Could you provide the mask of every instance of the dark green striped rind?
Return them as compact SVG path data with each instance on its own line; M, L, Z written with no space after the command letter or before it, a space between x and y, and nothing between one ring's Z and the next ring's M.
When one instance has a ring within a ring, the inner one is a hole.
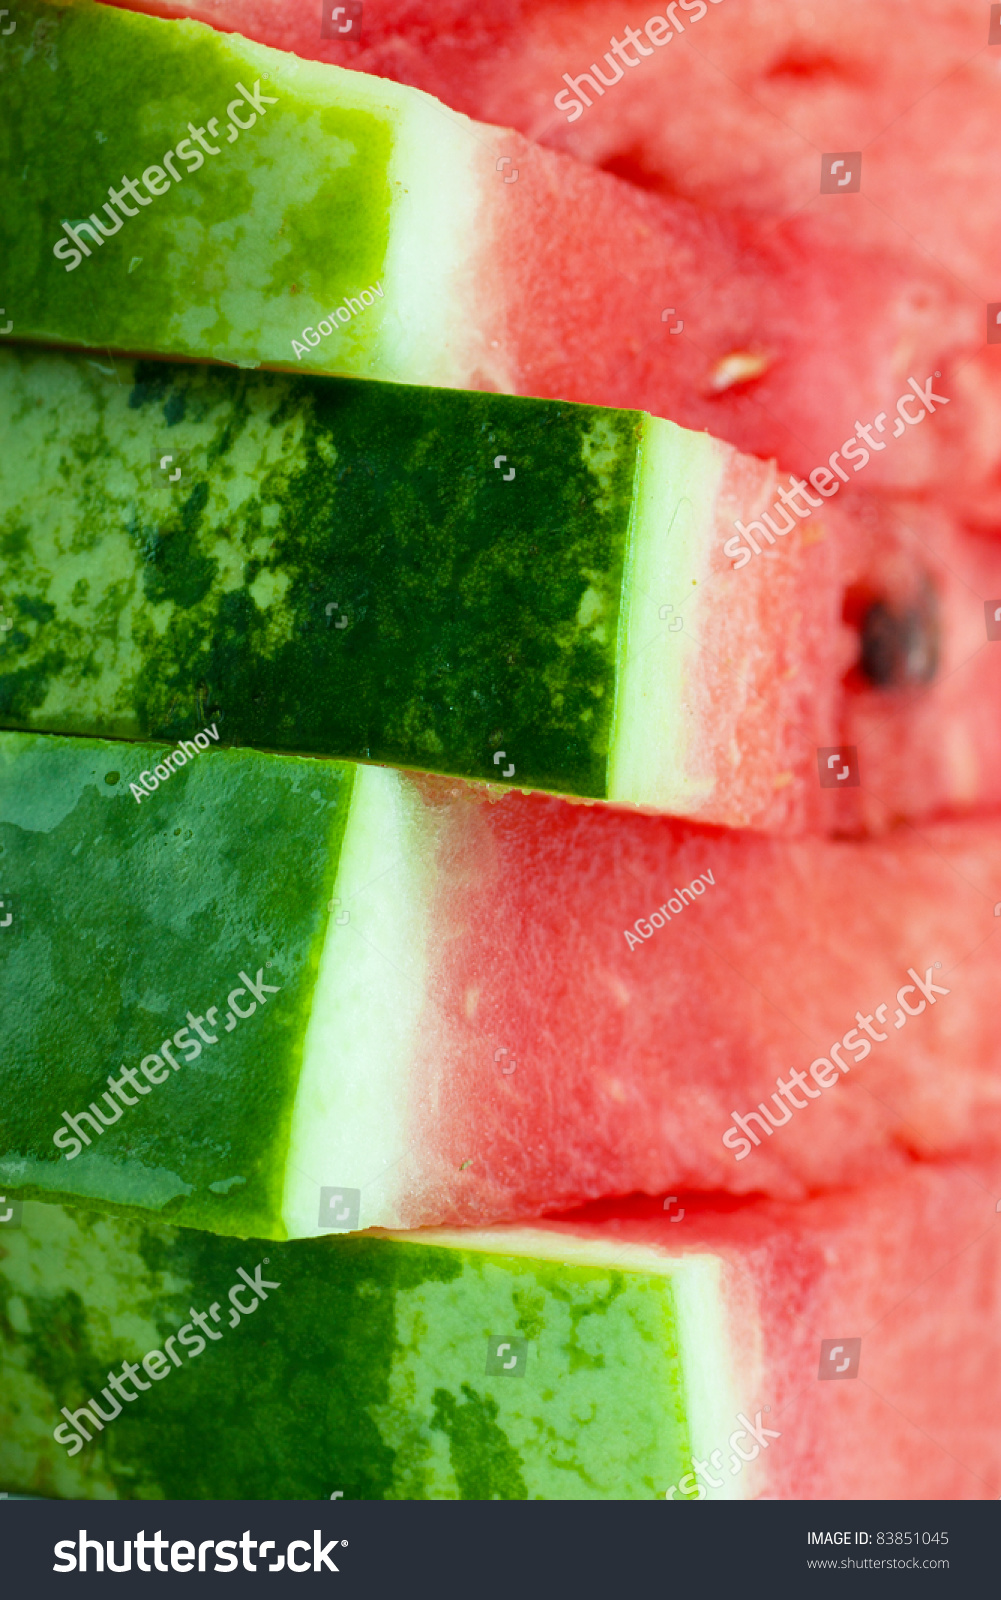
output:
M383 276L393 203L389 169L394 132L387 112L337 105L337 81L329 68L322 92L316 86L319 69L281 56L192 22L167 22L108 7L80 3L67 7L24 0L9 15L17 24L0 49L0 297L15 335L93 347L186 354L248 364L295 361L291 343L303 327ZM71 270L52 253L66 220L73 226L93 212L110 227L103 205L127 176L137 180L187 137L192 122L215 150L196 171L175 155L180 180L144 205L123 196L133 213L100 247L83 234L91 254ZM338 334L334 359L340 370L367 371L377 314L357 318ZM228 109L240 80L252 94L256 79L276 102L230 142ZM218 136L204 132L212 117L218 119Z
M0 467L0 601L12 622L0 647L0 725L173 741L216 719L223 742L375 761L475 778L509 777L516 784L599 798L606 794L620 599L641 415L563 403L340 379L247 373L166 363L110 364L7 348L0 352L0 418L9 439ZM150 462L151 450L179 456L183 476L172 491Z
M13 923L0 930L0 1185L39 1197L81 1196L154 1211L227 1234L283 1235L281 1207L290 1119L354 770L335 764L216 749L194 758L139 805L129 787L167 751L144 745L0 734L0 898L12 906ZM215 1038L194 1061L174 1046L180 1068L147 1094L130 1107L100 1137L83 1124L93 1143L70 1160L52 1142L65 1110L74 1115L95 1101L111 1116L102 1095L123 1064L135 1068L184 1026L188 1009L202 1018L213 1004L218 1010ZM227 996L241 984L240 969L281 989L226 1032Z
M691 1465L671 1279L650 1273L360 1236L280 1245L223 1239L195 1231L27 1204L21 1229L0 1233L0 1327L6 1376L0 1399L0 1483L5 1489L63 1498L276 1499L650 1499L661 1496ZM51 1436L64 1406L73 1411L100 1395L109 1371L140 1359L214 1303L219 1305L218 1339L192 1358L175 1345L180 1361L72 1457ZM281 1285L233 1327L227 1290L260 1265L265 1280ZM490 1338L527 1340L523 1377L486 1374Z

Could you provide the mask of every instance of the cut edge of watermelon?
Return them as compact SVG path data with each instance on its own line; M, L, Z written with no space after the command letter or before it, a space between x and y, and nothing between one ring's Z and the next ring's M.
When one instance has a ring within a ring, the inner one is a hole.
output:
M320 1222L320 1188L360 1190L360 1216L354 1228L372 1226L364 1219L398 1217L398 1176L407 1147L409 1064L427 989L429 906L432 866L428 850L421 851L419 807L394 769L356 766L349 811L339 856L327 932L320 958L289 1135L282 1217L288 1238L313 1237L332 1231Z
M488 1254L562 1261L569 1266L599 1267L670 1278L678 1336L678 1356L686 1408L685 1419L692 1459L708 1459L713 1451L719 1451L739 1424L738 1413L746 1406L754 1374L752 1353L758 1341L742 1326L737 1340L737 1308L727 1290L728 1264L722 1256L707 1250L678 1252L608 1236L577 1225L572 1229L502 1225L487 1229L430 1228L413 1231L375 1229L371 1236ZM754 1494L755 1476L742 1472L735 1476L724 1475L720 1489L704 1488L704 1495L715 1500L745 1499ZM740 1307L742 1322L750 1308Z

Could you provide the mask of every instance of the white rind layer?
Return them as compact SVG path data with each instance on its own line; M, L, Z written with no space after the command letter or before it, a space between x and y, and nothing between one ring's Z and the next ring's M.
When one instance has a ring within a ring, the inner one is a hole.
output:
M283 1219L289 1237L311 1237L332 1231L332 1223L320 1224L321 1188L361 1190L358 1228L399 1224L399 1197L408 1158L408 1110L415 1042L427 986L427 945L433 864L426 839L422 839L418 800L406 790L406 780L389 768L358 766L338 864L333 904L317 977L289 1137Z
M710 1462L714 1452L718 1457L709 1469L711 1476L722 1480L719 1489L702 1480L707 1499L726 1500L750 1498L754 1480L743 1470L735 1474L730 1465L731 1453L727 1440L739 1427L738 1412L750 1404L742 1370L746 1362L748 1345L756 1346L759 1341L750 1338L745 1318L741 1318L742 1350L738 1357L725 1291L726 1265L718 1255L688 1255L674 1264L671 1273L676 1299L682 1376L693 1459Z
M700 607L709 603L717 492L725 470L726 450L709 436L648 415L643 422L622 589L617 650L616 695L609 755L607 800L695 815L711 800L715 778L704 736L705 707L698 686L711 665L703 660L700 645Z
M386 260L387 308L380 331L377 376L438 386L469 387L472 375L483 362L481 294L483 271L477 242L484 232L491 197L482 190L484 139L493 136L493 130L479 129L468 119L417 90L409 90L405 120L389 166L393 192L393 215Z
M347 324L339 323L292 366L297 369L443 386L465 386L481 359L478 303L480 293L479 246L484 214L493 198L484 186L485 161L500 135L443 106L420 90L330 64L316 63L241 38L240 46L272 84L297 90L317 112L326 105L369 113L389 126L392 144L388 174L392 192L389 235L381 284L384 294ZM302 323L313 328L332 315L335 307L303 304L298 308ZM317 130L317 149L330 165L350 161L350 149L342 153ZM361 281L348 292L356 297L373 285Z

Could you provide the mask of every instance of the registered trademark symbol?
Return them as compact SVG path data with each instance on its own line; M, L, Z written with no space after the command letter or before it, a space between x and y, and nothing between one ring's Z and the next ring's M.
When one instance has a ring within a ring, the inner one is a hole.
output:
M348 1541L346 1540L342 1540L341 1543L343 1547L347 1547L348 1543Z

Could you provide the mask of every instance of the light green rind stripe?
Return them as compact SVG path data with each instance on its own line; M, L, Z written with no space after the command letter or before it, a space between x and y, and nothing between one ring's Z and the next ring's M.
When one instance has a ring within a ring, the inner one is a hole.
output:
M673 1286L669 1277L577 1263L570 1268L542 1256L512 1256L483 1249L487 1236L479 1235L480 1248L461 1252L463 1272L457 1280L423 1283L397 1297L397 1347L390 1374L387 1404L379 1414L381 1432L398 1452L396 1497L407 1498L419 1483L424 1498L467 1499L481 1469L484 1436L496 1429L506 1442L507 1474L496 1473L492 1498L571 1499L653 1499L662 1496L675 1468L682 1471L688 1454ZM484 1378L482 1354L507 1342L523 1376ZM414 1424L429 1415L432 1420L430 1440ZM413 1479L405 1473L409 1455L414 1455ZM527 1341L524 1355L513 1340Z
M742 1406L753 1412L760 1389L762 1362L759 1317L753 1294L746 1283L735 1285L722 1257L707 1251L661 1248L601 1232L541 1228L530 1225L499 1225L489 1229L432 1228L420 1231L422 1240L452 1248L499 1252L507 1259L547 1260L571 1272L584 1268L603 1268L670 1281L682 1406L689 1450L676 1478L667 1477L657 1494L679 1501L697 1496L677 1488L695 1460L709 1460L714 1451L722 1454L722 1487L710 1487L702 1474L700 1499L751 1499L759 1483L759 1469L749 1464L733 1470L736 1458L728 1444ZM390 1236L403 1240L408 1236L396 1232Z
M683 1357L685 1405L689 1422L692 1458L711 1462L710 1475L716 1483L703 1482L704 1497L716 1500L750 1499L756 1476L744 1467L734 1471L734 1455L727 1444L736 1427L739 1408L749 1405L748 1395L757 1392L755 1358L758 1353L753 1319L748 1315L741 1322L741 1350L738 1357L727 1313L723 1262L716 1256L691 1254L672 1266L679 1344Z

